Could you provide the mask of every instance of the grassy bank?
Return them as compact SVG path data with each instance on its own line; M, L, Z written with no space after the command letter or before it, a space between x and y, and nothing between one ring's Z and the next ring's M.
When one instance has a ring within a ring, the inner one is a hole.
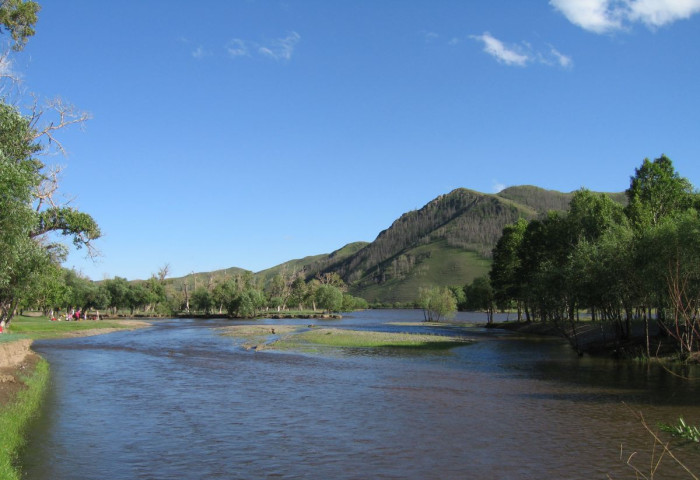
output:
M18 480L22 477L16 467L17 454L26 442L25 433L30 421L38 411L47 386L49 375L49 364L44 360L40 358L33 371L26 377L20 376L20 380L27 386L18 393L15 399L8 404L0 407L0 432L2 432L2 440L0 444L0 478L8 480Z
M344 348L400 348L423 349L439 349L452 347L472 342L460 338L434 335L428 335L349 330L332 328L322 328L309 330L292 336L284 337L273 344L275 348L285 349L292 348L298 345L308 344Z
M246 325L223 328L224 335L235 337L242 340L245 348L285 350L302 350L307 351L316 347L347 348L397 348L427 350L439 350L472 343L472 341L457 337L434 335L428 335L382 332L333 328L312 328L289 325Z
M0 341L10 341L22 338L38 339L71 337L107 333L112 331L132 329L149 325L145 322L134 320L122 320L96 321L92 320L70 321L51 321L46 317L18 316L11 322L8 335L0 335Z

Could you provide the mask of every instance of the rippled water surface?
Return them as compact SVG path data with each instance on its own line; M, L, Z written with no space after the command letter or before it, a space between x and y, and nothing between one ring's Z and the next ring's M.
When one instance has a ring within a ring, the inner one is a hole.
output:
M217 327L241 322L177 320L157 321L151 328L86 338L36 342L35 347L52 365L52 383L43 414L36 424L23 460L25 479L250 479L254 478L357 479L365 478L458 479L634 478L633 472L620 461L621 444L626 457L635 450L640 461L648 457L650 441L631 411L642 411L651 426L660 421L673 422L680 416L700 425L700 385L654 367L577 357L560 340L524 338L498 330L435 328L408 323L422 320L420 311L366 311L325 323L342 327L456 334L474 338L476 343L437 353L354 349L313 354L244 350L233 338L220 336ZM678 453L697 474L700 469L700 450L692 446L678 446ZM691 478L665 460L656 478Z

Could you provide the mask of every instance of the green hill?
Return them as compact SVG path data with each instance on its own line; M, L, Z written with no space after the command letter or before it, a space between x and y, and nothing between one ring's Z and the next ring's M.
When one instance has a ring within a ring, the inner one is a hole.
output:
M567 211L572 194L542 189L534 186L517 186L508 188L496 194L486 194L461 188L436 198L420 209L405 213L388 228L380 233L372 243L358 242L349 244L329 254L316 255L290 261L256 273L256 278L264 285L279 272L303 272L307 281L322 273L337 272L349 286L350 293L372 302L403 303L415 300L421 287L463 285L488 272L491 260L491 252L501 234L503 227L516 221L520 218L533 219L551 210ZM214 281L220 276L244 272L234 268L196 275L204 281ZM610 194L613 199L623 204L626 200L623 193Z

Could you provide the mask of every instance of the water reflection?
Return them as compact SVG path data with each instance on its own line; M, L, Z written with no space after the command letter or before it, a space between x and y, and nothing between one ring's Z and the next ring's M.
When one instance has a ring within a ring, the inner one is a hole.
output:
M364 348L331 355L245 351L229 338L218 336L215 328L231 322L213 321L164 321L150 329L81 339L37 342L36 347L52 364L52 386L44 414L37 424L24 459L26 479L219 479L271 477L290 478L602 478L632 478L619 460L620 445L643 452L649 444L629 409L643 410L650 422L673 421L681 415L693 423L700 423L697 382L685 382L660 369L575 356L564 342L554 339L526 339L493 330L438 327L431 331L470 336L478 342L437 354L392 351L380 354ZM354 328L426 331L420 311L369 311L314 324ZM669 468L661 478L687 478ZM688 449L687 454L697 456L699 451ZM263 320L270 324L292 322Z

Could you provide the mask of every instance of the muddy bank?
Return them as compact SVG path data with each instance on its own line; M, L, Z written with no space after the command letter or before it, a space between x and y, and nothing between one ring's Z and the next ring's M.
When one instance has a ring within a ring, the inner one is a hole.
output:
M22 379L27 376L30 375L39 359L39 356L33 353L30 348L32 341L26 339L13 342L9 342L0 344L0 407L9 403L22 389L26 388Z
M14 367L23 361L26 356L31 353L30 347L33 341L29 339L16 340L18 341L0 343L0 368Z

